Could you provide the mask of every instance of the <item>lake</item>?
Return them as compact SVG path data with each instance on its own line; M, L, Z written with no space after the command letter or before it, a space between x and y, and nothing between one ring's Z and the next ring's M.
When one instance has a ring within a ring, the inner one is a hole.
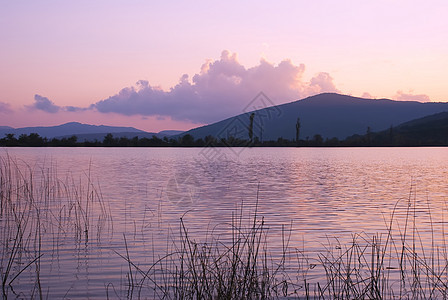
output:
M315 283L325 277L327 267L319 252L333 257L356 244L370 252L371 240L394 243L394 248L400 248L406 235L412 235L413 254L419 249L425 256L439 259L432 269L442 268L446 265L445 229L448 193L448 148L1 148L0 152L2 173L2 213L0 222L2 254L2 280L13 281L4 291L10 298L56 298L85 299L160 298L162 293L154 290L148 278L138 289L131 288L153 264L167 254L176 251L186 235L198 244L218 242L223 245L235 238L234 225L250 230L254 219L263 226L263 244L272 262L282 258L287 261L283 275L297 283L306 277L311 289L316 289ZM395 270L394 254L389 254L390 260L387 270ZM303 296L305 288L298 284L295 294ZM395 240L386 238L392 232L399 236ZM22 242L16 244L19 234Z

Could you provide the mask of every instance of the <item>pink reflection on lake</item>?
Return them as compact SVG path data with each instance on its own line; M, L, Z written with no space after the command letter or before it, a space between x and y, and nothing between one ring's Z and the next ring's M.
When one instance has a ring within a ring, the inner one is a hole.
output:
M448 150L444 148L260 148L244 149L239 156L225 148L220 149L226 154L219 159L208 159L201 155L200 148L9 148L1 150L4 160L8 154L23 170L23 174L31 172L36 183L34 189L38 200L42 228L40 271L40 284L50 298L80 298L103 299L106 295L123 298L129 297L129 265L125 258L129 255L133 263L146 271L157 260L174 249L179 237L181 216L190 237L198 242L212 241L214 236L224 243L231 241L232 233L231 224L242 209L244 226L250 226L255 211L264 218L267 244L273 256L281 256L285 231L288 235L291 260L298 252L308 259L308 269L299 274L296 268L290 270L291 277L301 277L305 271L311 283L323 277L324 271L317 253L343 249L352 243L354 236L361 235L358 241L378 235L384 242L391 224L391 232L397 237L403 237L404 231L418 237L418 247L426 249L428 255L436 247L443 248L448 188ZM31 295L36 283L33 279L34 264L14 280L14 294ZM142 289L144 297L157 297L146 282ZM46 199L47 187L58 186L58 191L50 190L51 197ZM391 255L390 266L395 266L397 258ZM1 224L3 233L7 228L4 216ZM34 256L30 255L20 262L24 264ZM35 232L35 227L29 227L29 233ZM393 241L399 246L402 241L398 239ZM15 272L21 269L17 264Z

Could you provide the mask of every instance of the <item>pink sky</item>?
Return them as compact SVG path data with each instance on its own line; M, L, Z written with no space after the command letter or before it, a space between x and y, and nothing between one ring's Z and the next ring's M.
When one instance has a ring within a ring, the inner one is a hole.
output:
M444 14L448 11L447 1L276 1L246 1L166 3L140 0L118 1L23 1L3 2L0 17L0 125L17 127L59 124L72 121L94 124L131 126L150 131L169 129L186 129L219 120L237 113L261 90L276 103L284 103L322 92L337 92L365 97L428 101L448 101L448 88L445 75L448 68L448 20Z

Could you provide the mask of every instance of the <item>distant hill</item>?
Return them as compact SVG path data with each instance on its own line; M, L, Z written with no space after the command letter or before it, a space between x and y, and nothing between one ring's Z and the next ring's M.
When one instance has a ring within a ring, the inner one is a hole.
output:
M76 134L78 141L96 141L94 140L102 141L107 133L111 133L116 138L126 137L130 139L136 136L140 138L152 138L152 136L156 136L159 138L167 137L180 134L183 131L171 130L166 130L158 133L148 132L131 127L122 127L99 125L92 125L75 122L69 122L58 126L38 127L34 127L14 128L7 126L0 126L0 138L3 138L6 134L13 133L17 138L22 134L38 133L41 137L45 137L49 139L54 138L62 139L63 138L69 138Z
M377 133L371 133L370 138L365 135L355 135L347 138L347 142L356 143L370 139L372 145L398 145L405 146L409 145L414 146L427 146L448 145L448 112L443 112L410 121Z
M148 132L111 132L114 138L126 138L131 139L135 137L142 138L146 138L150 139L154 136L159 138L168 137L168 138L174 134L168 135L166 131L162 131L158 133ZM106 133L100 133L80 134L76 134L79 142L89 141L92 142L96 140L99 141L103 141L104 137L110 132ZM58 139L69 138L74 135L66 135L62 136L55 137ZM182 131L172 131L176 134L182 133Z
M11 133L16 135L16 137L22 134L38 133L42 137L52 138L60 136L67 136L87 134L98 133L110 133L127 132L144 133L146 132L132 127L119 127L109 126L99 125L101 126L84 124L76 122L71 122L57 126L39 127L9 128L0 128L0 136L2 137L6 134Z
M343 139L354 134L365 134L368 126L373 131L380 131L408 121L448 110L448 103L424 103L412 101L397 101L386 99L366 99L331 93L325 93L282 105L264 108L255 111L253 135L261 140L276 140L281 137L291 140L295 138L295 126L298 116L301 124L300 133L300 139L312 139L314 135L319 134L324 138L334 138ZM204 138L209 134L218 138L232 136L239 138L248 139L248 132L249 120L251 111L219 122L193 129L182 134L191 134L195 139Z
M423 129L428 129L439 131L448 130L448 111L439 113L427 116L401 124L395 128L403 132L405 132L412 129L412 130L420 128Z
M158 135L163 137L164 136L172 136L181 134L185 131L173 130L164 130L159 132L158 131Z

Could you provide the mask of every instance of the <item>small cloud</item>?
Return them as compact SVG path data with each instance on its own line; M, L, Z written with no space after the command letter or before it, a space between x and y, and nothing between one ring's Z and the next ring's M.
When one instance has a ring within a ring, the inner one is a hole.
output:
M32 105L26 106L28 109L35 110L40 110L49 113L56 113L60 111L72 112L76 112L85 111L89 109L92 109L92 106L88 108L84 108L72 106L64 106L62 107L57 105L46 97L36 94L34 97L35 102Z
M311 88L315 88L317 91L317 93L332 92L340 92L336 87L334 83L333 84L333 79L330 75L330 74L325 72L321 72L316 76L311 79L310 86Z
M406 101L413 101L426 102L430 102L430 100L429 96L424 94L420 94L416 95L412 94L412 90L407 93L405 93L400 90L401 91L397 91L396 95L393 97L395 100Z
M362 98L369 99L373 99L376 97L373 97L370 93L366 92L364 92L361 97Z
M9 103L1 102L0 103L0 113L4 113L4 114L8 113L12 113L12 108L11 110L10 105Z
M84 111L88 110L88 108L84 108L71 106L65 106L61 108L63 110L69 112L77 112Z
M50 100L46 97L36 94L34 97L35 103L27 107L31 109L41 110L50 113L57 113L60 109L60 107L56 105Z

